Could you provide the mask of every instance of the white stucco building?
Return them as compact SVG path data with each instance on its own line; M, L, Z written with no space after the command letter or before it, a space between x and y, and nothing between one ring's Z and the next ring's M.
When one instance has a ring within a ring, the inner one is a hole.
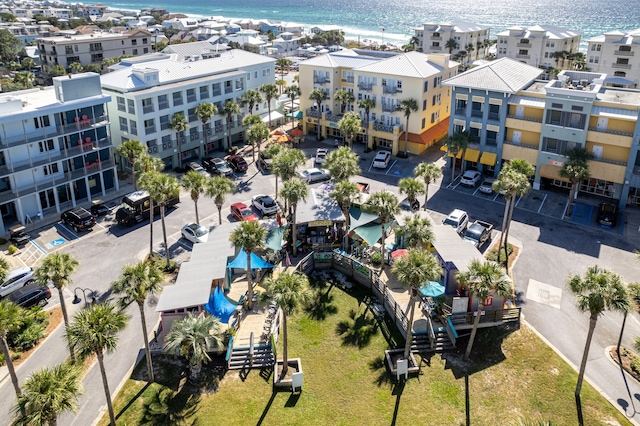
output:
M518 26L511 27L504 31L497 34L496 59L507 57L536 67L541 66L548 68L563 68L571 63L564 58L557 57L558 53L564 52L568 54L577 53L580 45L581 33L570 29L547 25L538 25L527 28Z

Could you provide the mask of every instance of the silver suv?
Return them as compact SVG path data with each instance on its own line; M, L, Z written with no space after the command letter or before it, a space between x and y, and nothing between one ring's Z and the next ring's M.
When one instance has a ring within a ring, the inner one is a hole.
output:
M13 270L9 272L5 280L0 285L0 298L4 298L11 293L16 290L34 282L35 282L34 272L33 269L27 266L25 266Z

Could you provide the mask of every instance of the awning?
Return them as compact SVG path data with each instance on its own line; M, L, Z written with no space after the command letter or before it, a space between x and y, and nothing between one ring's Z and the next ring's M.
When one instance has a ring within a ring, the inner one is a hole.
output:
M621 77L611 76L613 77L607 77L605 80L605 84L627 85L632 85L635 83L634 82L628 79Z
M374 225L362 226L355 229L354 232L370 246L374 245L380 240L382 236L381 225ZM391 221L386 223L385 224L385 233L393 222Z
M266 247L275 251L280 251L282 248L282 240L286 227L277 227L279 228L271 229L268 233L265 242Z
M271 114L271 121L273 121L285 117L280 112L276 111L272 111ZM264 123L268 123L269 121L269 113L262 115L261 118Z
M460 159L462 156L462 150L459 150L457 155L456 156L457 159ZM453 157L453 154L450 152L449 151L447 155L450 157Z
M448 151L448 147L445 145L443 145L440 149L441 151L446 152Z
M301 119L303 118L303 114L302 111L298 111L294 113L294 118L297 119Z
M349 211L350 217L350 227L349 232L361 226L366 225L378 219L377 215L365 212L355 207L351 207Z
M480 163L486 165L490 166L494 166L496 163L497 159L497 155L498 154L485 151L486 152L483 152L481 157L480 159Z
M475 149L469 148L467 148L465 152L465 157L464 157L466 161L475 162L477 162L480 156L480 151Z
M220 286L217 286L210 298L208 303L205 305L205 309L212 315L216 317L224 324L228 323L229 320L235 311L237 306L237 305L229 301L221 290Z
M247 269L247 256L245 251L242 248L235 259L227 265L227 269ZM252 270L257 269L263 269L274 268L275 266L267 262L258 256L254 253L251 253L251 266Z

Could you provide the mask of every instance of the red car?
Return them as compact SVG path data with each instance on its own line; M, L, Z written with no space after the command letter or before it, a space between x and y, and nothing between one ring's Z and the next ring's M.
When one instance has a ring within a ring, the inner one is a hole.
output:
M248 169L248 165L247 163L241 156L237 155L230 155L225 157L225 159L227 162L228 166L236 172L244 172Z
M243 203L239 202L238 203L234 203L230 205L231 214L239 221L249 221L251 222L256 221L260 218L256 215L250 207Z

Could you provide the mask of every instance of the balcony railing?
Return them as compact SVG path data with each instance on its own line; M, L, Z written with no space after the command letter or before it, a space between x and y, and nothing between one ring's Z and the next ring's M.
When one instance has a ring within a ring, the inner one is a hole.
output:
M72 124L63 125L54 127L46 127L30 133L0 139L0 148L16 146L28 143L38 142L42 140L67 134L74 133L79 131L102 126L109 124L106 114L93 119L88 118L84 120L79 117L79 121Z
M358 88L361 90L366 91L371 91L374 84L370 83L359 82L358 84Z
M483 112L482 110L478 110L472 109L471 114L471 116L476 117L481 117L483 116Z
M306 112L307 117L315 118L320 119L322 114L319 111L313 110L308 109Z
M147 135L152 134L156 132L156 128L155 125L153 126L145 127L145 135Z
M342 116L330 114L331 113L326 113L325 116L325 118L327 121L336 122L336 123L340 121L342 117Z
M143 113L145 114L154 112L154 108L153 105L149 105L147 106L143 106Z
M623 132L616 131L607 129L599 129L597 128L589 127L588 130L591 131L620 135L622 136L633 137L633 133Z
M525 148L538 150L538 145L534 145L520 142L517 142L506 140L505 139L504 144L518 146Z
M458 115L465 116L466 114L466 108L458 108L456 109L455 110L455 114Z
M516 58L521 59L530 59L530 55L526 54L515 54Z
M212 96L214 97L219 96L221 96L222 93L221 90L213 90L212 92Z
M382 107L382 111L385 112L392 112L396 111L396 105L390 104L383 104Z
M344 78L343 77L342 82L344 82L348 83L353 84L355 80L354 77L347 77L346 79Z
M233 87L229 86L231 87L225 87L225 94L228 94L233 92Z
M430 39L433 40L442 40L442 37L440 36L431 35Z
M318 84L322 85L326 84L330 82L330 79L326 77L314 77L313 82L315 83L313 84Z
M388 94L395 94L402 91L395 87L397 86L383 86L383 93Z
M499 113L491 112L488 113L488 118L492 120L499 120Z
M625 64L613 63L611 64L612 68L625 69L631 69L631 64Z
M374 123L373 125L373 129L376 131L380 131L389 133L393 133L394 129L395 126L386 125L382 123Z
M542 119L536 119L532 118L520 117L513 115L507 115L507 118L511 118L521 120L533 122L542 123Z
M622 166L626 166L627 164L626 162L622 162L613 160L610 160L602 158L592 158L592 161L600 162L610 164Z
M441 51L442 49L442 47L440 46L431 46L430 49L432 51Z
M531 47L531 44L529 43L523 43L521 42L516 44L517 47L522 47L526 48Z
M629 51L615 50L614 53L614 55L619 56L634 56L634 52L633 51Z

